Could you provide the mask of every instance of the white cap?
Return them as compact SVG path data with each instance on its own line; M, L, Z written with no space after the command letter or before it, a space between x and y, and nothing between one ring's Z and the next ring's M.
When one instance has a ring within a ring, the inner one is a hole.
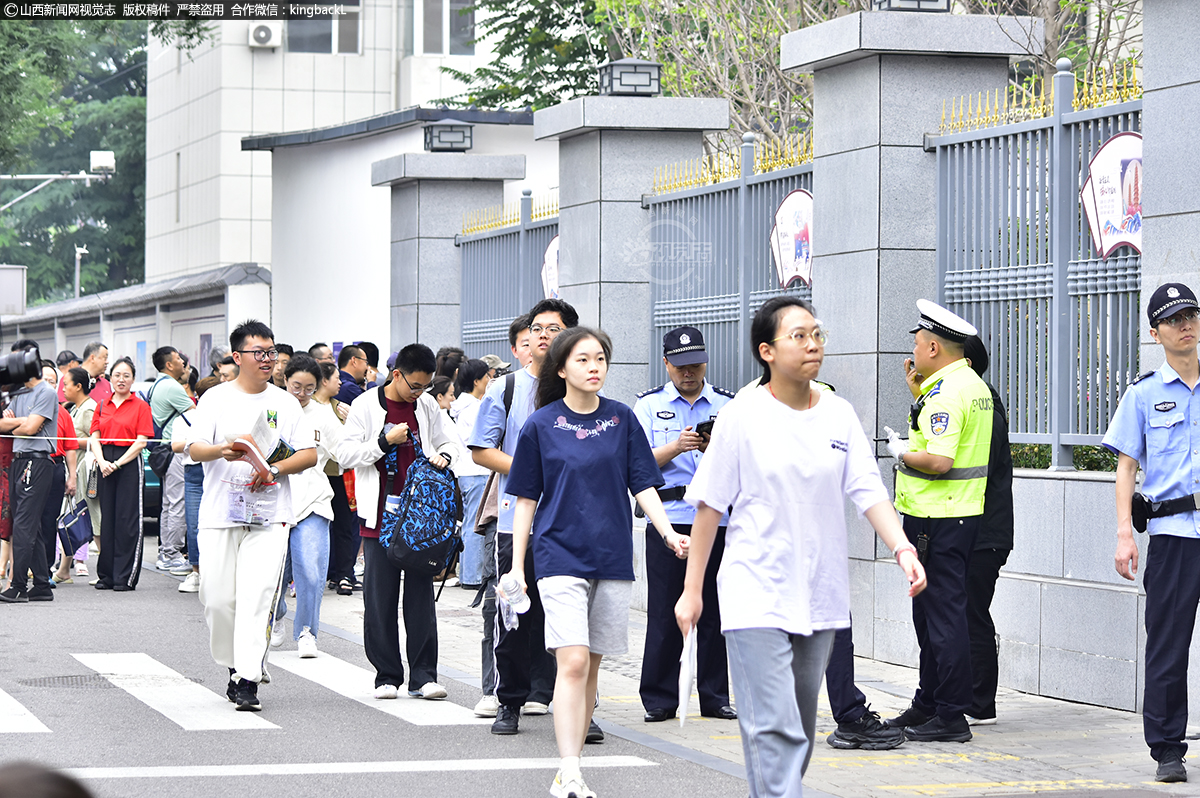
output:
M978 334L977 328L969 322L954 313L935 303L924 299L919 299L916 304L921 315L916 326L908 332L915 333L922 328L949 340L961 343L971 336Z

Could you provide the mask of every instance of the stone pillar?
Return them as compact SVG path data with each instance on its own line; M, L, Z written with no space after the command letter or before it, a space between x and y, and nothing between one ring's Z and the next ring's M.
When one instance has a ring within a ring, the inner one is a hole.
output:
M1195 143L1195 133L1200 127L1200 62L1193 50L1200 34L1200 20L1195 3L1188 0L1154 0L1143 5L1143 79L1144 93L1142 122L1145 196L1139 326L1141 330L1140 369L1146 371L1159 367L1163 361L1162 348L1151 340L1145 311L1154 288L1165 282L1182 282L1200 292L1200 196L1190 182L1200 162Z
M819 315L832 331L821 376L854 406L869 435L882 438L884 425L904 430L911 401L903 376L903 359L911 355L917 298L937 299L936 258L937 190L935 154L923 150L924 135L938 132L944 101L1007 85L1009 56L1024 54L1023 42L1042 42L1041 20L895 12L860 12L783 35L781 66L814 74L814 239L813 300ZM877 542L869 526L860 520L851 524L850 543L852 598L857 653L909 665L916 661L916 643L898 569L886 560L876 570ZM881 461L886 481L891 482L888 459Z
M391 310L389 351L417 341L434 347L461 344L461 273L459 252L454 245L455 236L461 232L464 211L503 203L503 181L525 178L525 156L422 152L401 154L372 164L372 185L391 187ZM372 286L361 286L364 292L372 291Z
M652 190L654 168L701 156L704 131L729 129L729 101L720 99L608 96L588 96L534 113L535 140L559 139L559 293L579 311L582 325L602 327L613 339L614 353L605 392L608 397L632 404L637 393L648 388L651 341L649 277L643 258L634 257L628 246L650 219L641 205L642 196Z

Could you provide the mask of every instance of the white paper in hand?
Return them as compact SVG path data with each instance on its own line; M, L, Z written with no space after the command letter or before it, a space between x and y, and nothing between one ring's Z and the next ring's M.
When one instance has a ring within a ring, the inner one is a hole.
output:
M696 628L692 627L685 639L680 661L679 692L679 721L681 729L689 710L689 702L697 665L696 640Z

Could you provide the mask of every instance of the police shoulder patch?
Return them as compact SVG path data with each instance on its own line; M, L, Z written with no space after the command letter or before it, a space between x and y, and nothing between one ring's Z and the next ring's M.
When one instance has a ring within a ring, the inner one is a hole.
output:
M1142 374L1133 380L1131 384L1135 385L1147 379L1156 373L1155 371L1150 371Z
M716 394L730 398L734 398L736 394L732 391L717 386L713 386L713 390Z
M940 394L941 388L944 380L940 380L925 394L926 398L935 396Z
M644 391L637 394L637 398L642 398L664 390L665 384Z
M949 423L949 412L936 412L930 415L931 433L936 436L942 434L948 429Z
M831 392L836 392L836 388L831 384L826 382L818 381L814 380L813 382L827 390Z

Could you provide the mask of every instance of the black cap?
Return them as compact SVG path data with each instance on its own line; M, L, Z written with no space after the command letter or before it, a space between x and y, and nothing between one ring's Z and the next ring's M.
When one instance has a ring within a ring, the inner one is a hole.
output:
M981 378L987 370L989 365L989 358L987 350L979 335L973 335L967 337L963 344L964 352L964 357L969 360L972 368Z
M1150 325L1154 326L1162 319L1187 308L1200 309L1196 296L1192 290L1182 283L1166 283L1157 288L1151 296L1147 310Z
M697 328L685 326L671 330L664 335L663 342L663 350L664 356L671 365L678 367L708 363L708 358L702 334Z
M60 368L73 361L78 362L82 362L80 357L77 354L70 350L62 350L57 356L56 363Z

